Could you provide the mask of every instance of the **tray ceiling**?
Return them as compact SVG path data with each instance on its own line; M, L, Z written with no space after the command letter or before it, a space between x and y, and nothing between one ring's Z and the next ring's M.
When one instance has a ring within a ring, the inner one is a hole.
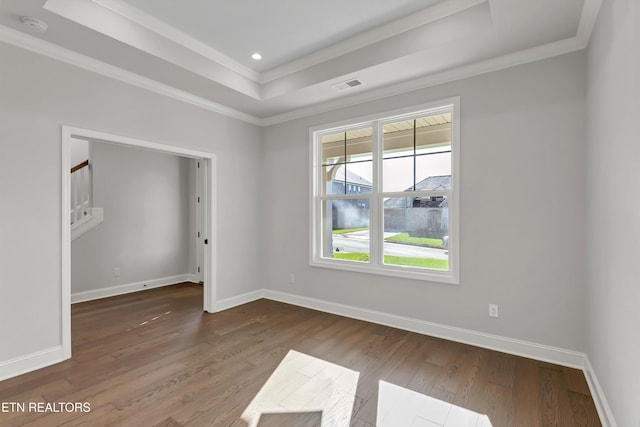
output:
M303 2L297 0L185 1L157 0L4 0L0 5L0 41L10 43L216 111L254 123L264 125L470 76L581 49L587 45L601 0L398 0L366 0ZM20 23L20 16L30 16L43 20L49 26L46 33L34 33ZM343 82L358 79L363 84L351 87ZM260 52L264 58L258 61L251 59L252 52Z

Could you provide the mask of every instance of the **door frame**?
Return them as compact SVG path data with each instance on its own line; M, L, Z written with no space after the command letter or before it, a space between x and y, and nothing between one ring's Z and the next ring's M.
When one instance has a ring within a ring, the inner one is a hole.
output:
M206 179L206 167L203 163L202 166L199 158L196 162L195 179L196 195L196 229L197 233L196 238L196 281L204 283L204 248L203 239L205 238L206 224L205 218L207 217L207 207L204 200L199 200L201 193L206 193L207 186Z
M126 146L180 156L199 160L201 164L204 188L199 191L203 207L201 211L204 216L203 227L202 231L204 238L208 239L208 245L203 245L204 261L202 271L204 283L203 310L210 313L215 313L217 284L216 263L217 256L216 235L217 170L216 155L209 152L200 151L173 145L164 144L133 138L69 126L62 125L62 173L61 187L62 205L61 222L62 226L61 247L61 273L62 279L61 302L62 324L62 340L63 356L65 360L71 357L71 244L70 207L71 196L70 179L70 139L80 139L96 142Z

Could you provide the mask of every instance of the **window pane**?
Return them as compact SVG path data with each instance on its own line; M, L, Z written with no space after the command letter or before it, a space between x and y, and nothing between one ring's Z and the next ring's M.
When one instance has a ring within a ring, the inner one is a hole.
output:
M344 165L322 166L323 176L323 195L347 194L362 193L369 193L372 189L372 184L370 180L372 173L372 161L367 161L363 162L351 163Z
M414 144L414 120L407 120L383 125L383 192L400 191L414 191L414 157L415 153Z
M351 163L346 165L346 177L347 183L351 185L351 191L347 191L347 194L362 193L370 193L372 190L372 161L364 161L366 162ZM361 191L356 191L358 187Z
M448 248L449 220L448 201L447 197L440 196L425 197L389 198L384 201L384 239L383 252L385 264L400 265L439 270L448 270L449 259Z
M388 159L386 158L400 157L414 154L414 120L408 120L389 124L383 126L383 140L384 154L383 158Z
M416 191L430 191L447 190L451 189L451 151L442 153L416 156Z
M339 164L340 165L324 166L322 167L323 175L323 184L322 193L323 195L346 194L345 189L346 182L345 179L345 165Z
M406 157L402 158L383 159L383 191L386 192L413 191L414 177L414 157Z
M431 177L444 177L450 181L446 189L450 189L451 161L451 113L446 113L422 117L414 120L408 120L391 123L383 126L383 143L384 147L383 164L383 192L400 191L414 191L414 184L417 190L424 186L422 181Z
M433 151L449 150L451 142L451 113L444 113L420 118L416 120L416 151L418 155L422 151Z
M322 142L322 165L329 165L339 163L347 163L372 159L372 139L373 132L371 127L353 130L323 136L321 140Z
M354 130L346 132L346 147L347 161L350 162L362 160L366 159L370 161L372 152L372 137L373 133L372 128L363 128L365 129Z
M323 258L331 258L362 262L369 262L370 247L369 242L369 199L324 200L322 204L323 231L322 242L322 248Z
M345 149L345 133L345 132L322 136L322 165L329 165L337 163L344 163Z

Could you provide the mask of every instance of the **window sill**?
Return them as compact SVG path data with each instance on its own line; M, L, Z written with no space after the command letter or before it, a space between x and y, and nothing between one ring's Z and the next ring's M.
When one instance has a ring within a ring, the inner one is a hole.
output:
M310 261L310 266L324 268L363 273L418 280L446 284L459 284L458 275L451 271L441 272L434 270L415 269L417 268L398 266L378 266L350 261L319 259L315 258Z

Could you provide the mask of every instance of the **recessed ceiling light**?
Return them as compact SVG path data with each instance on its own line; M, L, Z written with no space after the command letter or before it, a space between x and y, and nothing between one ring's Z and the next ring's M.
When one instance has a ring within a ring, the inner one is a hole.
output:
M42 33L46 33L48 26L45 22L36 18L26 16L22 16L20 19L21 23L30 30L35 32Z
M260 60L262 59L262 55L260 53L256 52L251 55L252 59L256 60Z

